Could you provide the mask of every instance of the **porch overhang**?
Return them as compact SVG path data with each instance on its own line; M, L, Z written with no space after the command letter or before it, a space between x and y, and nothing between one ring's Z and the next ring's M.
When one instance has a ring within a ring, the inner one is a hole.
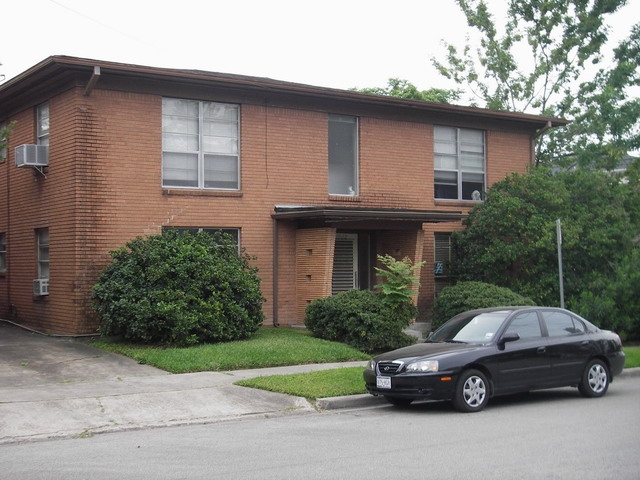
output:
M379 227L385 225L414 224L452 222L459 222L466 216L460 211L416 210L404 209L392 209L363 207L359 208L338 206L298 206L276 205L272 217L277 220L284 220L316 224L332 225L349 223L356 224L368 224Z

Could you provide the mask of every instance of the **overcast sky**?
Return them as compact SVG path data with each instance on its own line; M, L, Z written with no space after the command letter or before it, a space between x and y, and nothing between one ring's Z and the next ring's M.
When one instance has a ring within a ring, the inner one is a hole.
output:
M421 89L454 87L436 72L429 61L432 56L444 58L443 38L462 47L467 29L464 17L453 0L323 0L319 1L291 0L115 0L14 0L1 3L0 10L2 41L0 48L0 73L6 81L52 55L64 55L159 67L194 69L265 77L280 80L342 89L385 86L391 77L406 79ZM631 5L614 18L614 37L626 37L632 24L640 18L638 0L630 0ZM489 0L504 9L505 0Z

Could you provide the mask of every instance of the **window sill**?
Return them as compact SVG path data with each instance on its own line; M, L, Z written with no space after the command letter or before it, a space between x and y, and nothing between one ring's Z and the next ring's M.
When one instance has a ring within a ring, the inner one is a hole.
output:
M175 189L163 188L161 193L165 196L179 196L202 197L242 197L243 193L239 191L206 190Z
M436 199L435 198L434 202L436 206L447 206L466 207L470 208L478 204L484 203L482 201L470 200Z
M329 201L346 202L361 202L360 198L356 195L335 195L329 194L328 199Z

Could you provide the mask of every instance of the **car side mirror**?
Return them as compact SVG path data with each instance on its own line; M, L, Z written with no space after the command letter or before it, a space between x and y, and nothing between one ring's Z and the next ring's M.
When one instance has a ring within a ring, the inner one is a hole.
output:
M504 346L507 342L511 342L516 341L520 339L520 335L516 332L510 332L505 334L500 338L500 339L498 343L501 347L505 347Z

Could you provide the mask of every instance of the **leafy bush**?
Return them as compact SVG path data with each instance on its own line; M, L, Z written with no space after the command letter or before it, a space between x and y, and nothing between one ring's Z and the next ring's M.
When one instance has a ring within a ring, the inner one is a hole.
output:
M93 290L94 307L102 322L101 333L120 337L134 343L169 344L181 346L207 342L231 341L246 338L258 330L264 319L262 305L264 301L256 268L249 266L249 256L244 253L240 254L234 241L229 235L221 233L212 236L202 232L195 235L185 232L169 231L161 235L135 239L122 248L111 253L113 260L101 274Z
M611 279L605 279L600 276L595 276L588 289L582 292L578 298L571 301L570 308L602 328L612 330L619 334L623 340L640 340L640 292L640 249L636 248L619 265L613 265L614 273Z
M408 325L415 312L413 305L407 304L409 308L395 308L383 302L383 295L372 291L364 290L349 290L330 297L316 299L308 305L305 314L305 324L314 336L328 340L343 342L361 351L373 353L379 351L394 349L414 343L415 339L403 331Z
M414 271L422 266L425 262L414 264L408 256L400 261L389 255L378 255L377 258L386 268L381 268L375 267L376 272L383 280L375 287L379 288L383 295L382 301L388 305L401 307L412 302L412 295L415 293L413 289L419 285L419 275L415 275Z
M561 218L564 271L564 293L568 304L590 289L596 274L604 283L611 281L614 270L609 266L621 264L636 244L635 238L640 230L640 190L635 176L627 175L629 181L620 181L619 177L603 171L580 169L555 174L545 168L537 168L526 174L514 173L490 186L485 200L474 207L464 221L465 230L452 234L454 252L449 273L462 281L469 280L480 281L508 288L524 295L543 305L557 305L559 297L556 222Z
M435 300L432 315L432 328L435 329L454 316L465 311L469 310L499 306L530 305L536 305L533 301L506 288L481 282L471 281L460 282L453 286L444 288Z

